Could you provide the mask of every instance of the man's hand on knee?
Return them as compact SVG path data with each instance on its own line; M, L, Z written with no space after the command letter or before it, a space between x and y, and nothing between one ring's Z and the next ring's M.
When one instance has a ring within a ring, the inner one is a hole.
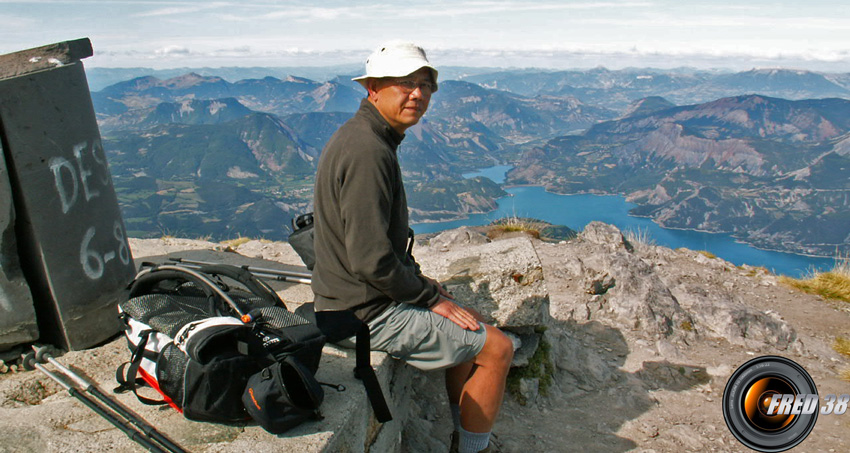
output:
M478 330L480 327L475 315L465 308L460 306L453 301L444 297L440 297L439 301L429 308L431 311L447 318L461 327L473 331Z

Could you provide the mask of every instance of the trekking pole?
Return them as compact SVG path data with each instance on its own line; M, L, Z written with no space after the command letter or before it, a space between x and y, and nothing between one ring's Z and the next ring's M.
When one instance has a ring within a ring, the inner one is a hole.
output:
M22 356L25 369L37 369L66 389L69 394L120 430L132 440L142 446L149 451L157 453L169 453L150 440L141 433L119 419L105 408L101 406L93 399L85 394L80 392L57 375L42 365L36 362L34 353L29 353Z
M162 434L142 418L101 391L93 384L63 365L50 354L45 347L38 348L34 344L32 347L35 353L35 361L42 363L49 362L86 392L95 397L107 406L132 424L145 435L151 438L163 446L168 452L175 453L187 453L185 450Z
M295 283L310 284L312 276L311 272L288 271L266 268L261 268L244 265L238 266L253 273L257 277ZM187 259L176 257L169 257L168 259L175 262L190 265L200 266L221 264L212 262Z

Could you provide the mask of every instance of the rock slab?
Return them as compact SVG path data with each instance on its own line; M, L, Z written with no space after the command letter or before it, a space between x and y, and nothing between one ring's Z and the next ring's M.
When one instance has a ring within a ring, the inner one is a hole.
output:
M490 243L468 240L464 246L449 248L438 247L422 248L415 252L423 273L443 283L459 302L480 312L489 322L498 327L533 327L543 325L548 318L549 306L549 295L544 281L542 265L529 237L516 237ZM442 243L441 237L437 236L432 242Z

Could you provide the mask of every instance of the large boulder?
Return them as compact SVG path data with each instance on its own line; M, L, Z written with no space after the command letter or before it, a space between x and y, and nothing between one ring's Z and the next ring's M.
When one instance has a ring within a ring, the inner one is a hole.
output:
M609 319L632 330L640 330L656 337L676 340L690 335L693 330L693 319L682 307L649 265L633 253L633 247L616 227L599 222L591 222L579 236L575 246L577 252L567 257L561 271L563 275L576 283L570 286L575 290L553 308L552 316L559 320L586 321L596 319Z
M463 227L443 232L431 239L429 242L430 247L443 251L447 251L451 249L472 245L482 245L491 241L483 234L469 227L465 226Z
M800 347L796 332L776 313L758 310L745 303L741 292L731 280L735 274L733 264L689 250L672 250L647 244L631 244L615 226L592 221L575 241L571 242L558 267L548 270L550 276L567 281L566 290L553 297L551 313L555 320L576 322L599 321L646 335L659 341L659 347L686 342L695 337L726 339L732 343L754 347L769 345L785 350ZM695 276L679 268L681 262L704 272Z
M549 295L543 277L542 265L529 237L517 237L488 243L468 237L466 231L449 233L464 237L463 244L452 246L445 245L456 240L437 241L438 247L419 248L416 252L417 260L422 267L423 273L442 282L458 301L477 310L490 322L499 327L534 327L547 324L549 305Z

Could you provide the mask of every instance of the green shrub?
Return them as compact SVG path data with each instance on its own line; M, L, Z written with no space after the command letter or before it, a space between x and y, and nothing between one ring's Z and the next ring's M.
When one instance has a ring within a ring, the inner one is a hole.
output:
M550 355L551 347L545 339L541 334L539 345L533 356L529 360L528 366L511 368L507 380L507 390L517 401L521 405L526 405L527 401L520 391L520 383L522 379L538 379L540 395L546 396L554 378L555 368Z

